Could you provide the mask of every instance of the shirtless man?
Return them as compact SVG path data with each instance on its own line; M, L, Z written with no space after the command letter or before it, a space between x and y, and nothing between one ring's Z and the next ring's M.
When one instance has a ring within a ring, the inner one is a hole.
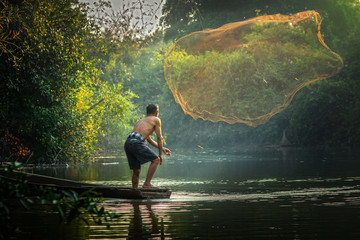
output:
M163 152L167 155L171 155L171 151L167 148L163 147L163 142L161 130L161 120L158 118L159 114L159 110L158 105L153 104L149 104L146 109L147 113L146 118L140 120L135 126L131 133L128 137L126 141L124 146L130 168L133 170L132 183L132 188L138 188L140 171L141 171L141 165L147 162L151 161L148 171L146 179L142 187L145 188L156 188L150 183L159 163L162 164L163 158ZM159 149L159 153L158 155L145 144L146 140L155 147ZM157 138L157 142L153 141L150 135L155 131Z

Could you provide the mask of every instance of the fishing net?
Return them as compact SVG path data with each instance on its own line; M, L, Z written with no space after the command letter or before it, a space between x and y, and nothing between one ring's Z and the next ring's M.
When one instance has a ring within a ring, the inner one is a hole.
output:
M242 123L253 126L265 123L274 115L282 111L289 105L297 91L310 83L331 77L338 73L343 66L341 57L329 49L324 42L320 32L321 17L316 11L305 11L291 16L281 15L267 15L225 25L217 29L210 29L192 33L176 41L166 55L165 60L165 77L177 103L179 103L186 114L190 115L195 119L201 118L215 122L224 121L231 124Z

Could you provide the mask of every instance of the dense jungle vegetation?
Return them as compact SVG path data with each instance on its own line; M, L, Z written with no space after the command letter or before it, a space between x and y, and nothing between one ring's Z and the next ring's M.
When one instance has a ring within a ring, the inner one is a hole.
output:
M159 103L160 111L166 143L173 147L239 147L245 145L275 144L280 142L284 129L290 142L302 146L345 146L354 147L360 145L360 61L358 57L360 53L360 2L353 0L321 0L314 1L256 0L228 1L204 0L183 1L171 0L157 2L147 8L154 10L162 7L162 17L157 16L151 11L142 11L146 6L128 4L110 14L111 4L102 0L91 6L74 0L58 1L53 0L9 1L2 0L0 24L1 75L0 88L0 149L1 159L20 159L30 162L48 162L85 161L100 151L122 151L122 143L135 121L143 115L147 103ZM184 113L174 99L165 81L163 63L165 54L175 40L189 33L209 28L216 28L230 22L240 21L263 14L292 14L306 10L316 10L323 18L321 30L326 44L343 58L345 66L339 75L312 84L299 91L288 109L274 116L268 123L254 128L239 124L230 125L222 122L215 123L193 119ZM155 21L158 25L153 31L147 30Z

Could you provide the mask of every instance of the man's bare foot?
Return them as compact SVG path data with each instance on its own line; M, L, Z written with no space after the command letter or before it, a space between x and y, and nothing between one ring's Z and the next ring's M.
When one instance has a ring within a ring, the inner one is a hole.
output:
M159 187L156 187L151 184L145 184L141 187L145 188L149 188L156 189Z

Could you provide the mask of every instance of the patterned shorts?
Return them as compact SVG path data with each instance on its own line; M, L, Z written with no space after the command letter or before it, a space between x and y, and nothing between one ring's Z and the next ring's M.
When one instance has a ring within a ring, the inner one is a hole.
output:
M141 134L134 132L129 135L124 145L124 147L127 157L129 163L130 169L141 169L141 165L150 161L152 161L158 158L158 156L153 150L149 148L145 142L145 139Z

